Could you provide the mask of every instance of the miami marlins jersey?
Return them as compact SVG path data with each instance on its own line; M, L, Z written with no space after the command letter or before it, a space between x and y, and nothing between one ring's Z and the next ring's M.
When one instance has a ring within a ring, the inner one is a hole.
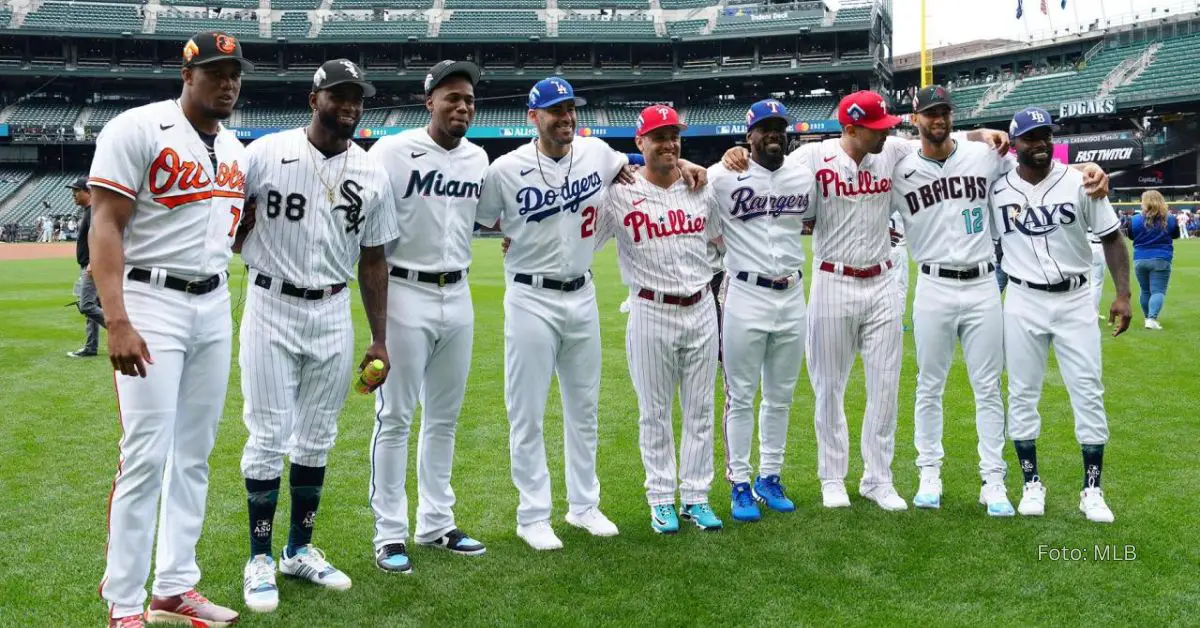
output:
M353 279L361 247L381 246L399 236L399 229L389 184L382 168L351 140L346 151L327 158L310 143L303 127L264 136L248 146L247 193L256 203L255 224L242 247L243 260L253 269L304 288L317 289Z
M991 215L998 233L1003 252L1002 267L1005 272L1021 280L1049 284L1059 283L1073 276L1091 272L1092 254L1088 236L1089 227L1100 239L1118 229L1119 222L1107 198L1098 200L1090 198L1083 187L1083 173L1055 161L1048 176L1036 185L1027 183L1013 169L992 185L990 192Z
M490 227L498 220L505 235L512 240L504 261L506 269L513 273L525 273L563 280L573 279L586 273L592 261L597 213L604 191L628 160L627 156L612 149L601 139L590 137L575 137L569 154L558 161L543 155L536 148L536 139L499 158L488 168L478 209L477 222Z
M710 283L713 273L709 255L709 243L720 234L721 225L716 201L708 187L693 192L682 179L665 189L649 182L639 172L633 184L612 186L599 209L595 246L600 249L609 239L616 238L618 245L618 261L624 283L634 290L644 288L671 295L684 296L699 292Z
M247 151L231 132L221 127L213 144L216 164L209 154L209 149L173 99L130 109L107 123L99 135L89 177L89 186L105 188L134 200L134 208L122 239L126 266L163 269L170 274L190 278L206 277L227 270L236 228L242 214L246 185Z
M426 129L421 128L382 138L368 151L390 176L390 193L396 205L400 234L388 256L388 264L412 270L441 273L469 268L472 259L471 244L488 157L482 148L463 138L455 148L448 151L433 141Z
M744 172L732 172L720 163L708 169L709 185L719 206L719 216L726 245L726 267L733 272L746 272L775 277L783 277L802 269L805 259L802 237L805 220L811 219L815 177L810 169L797 161L787 161L777 170L772 171L751 160L748 170Z

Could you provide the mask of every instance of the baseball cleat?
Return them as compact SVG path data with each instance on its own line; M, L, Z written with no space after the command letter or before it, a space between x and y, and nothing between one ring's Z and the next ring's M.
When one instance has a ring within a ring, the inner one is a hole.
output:
M1024 516L1043 516L1045 509L1045 501L1046 489L1040 481L1037 480L1025 483L1023 490L1023 495L1018 507L1018 512Z
M443 535L431 541L418 541L419 545L445 549L453 553L468 556L477 556L486 553L486 548L483 543L470 537L455 527Z
M1103 490L1098 487L1091 487L1085 489L1081 492L1081 496L1079 508L1086 516L1089 521L1100 523L1112 523L1115 517L1112 511L1105 503Z
M942 492L942 483L939 476L936 474L923 474L920 480L919 487L917 492L913 499L913 504L916 508L925 509L936 509L940 508L940 500Z
M140 614L116 618L110 618L108 624L109 628L145 628L144 615Z
M699 503L685 506L681 514L682 519L691 521L699 528L706 531L716 531L722 529L723 524L707 503Z
M73 358L96 357L97 355L97 351L88 351L84 349L80 349L75 351L69 352L66 355Z
M680 525L674 504L661 504L650 507L652 528L656 533L663 534L673 534L679 531Z
M837 482L823 483L822 492L823 506L827 508L849 508L851 504L848 494L843 484Z
M1158 323L1156 319L1150 319L1146 319L1144 324L1146 329L1155 330L1163 330L1162 326Z
M153 597L145 619L146 623L182 624L196 627L219 628L233 625L240 618L236 611L213 603L193 589L177 596L165 597Z
M900 497L894 488L890 483L885 485L877 485L865 491L860 491L860 495L869 500L874 502L883 509L887 511L902 511L907 510L908 506L904 499Z
M412 574L412 565L406 550L405 543L392 543L384 546L376 551L376 564L381 570L390 573Z
M278 607L279 599L278 590L275 579L276 564L270 555L260 554L250 559L244 567L244 576L243 589L245 606L250 610L256 612L273 612Z
M288 556L288 551L285 547L279 567L280 573L306 580L318 585L335 590L346 590L351 588L352 583L350 578L327 561L323 552L310 544L300 547L294 556Z
M610 520L596 507L591 507L578 514L569 511L566 517L566 522L571 525L585 530L595 537L608 537L617 536L619 532L617 526Z
M786 513L795 511L795 505L787 496L784 488L780 481L780 476L775 474L764 477L760 476L755 479L752 490L755 499L769 508L777 512Z
M982 484L979 497L979 503L987 507L987 515L995 517L1011 517L1015 515L1013 507L1007 496L1006 487L1003 482L990 482Z
M562 549L562 542L554 533L547 519L526 525L517 525L517 536L523 539L532 549L540 551L557 550Z
M747 481L733 484L731 492L731 516L735 521L748 522L755 522L761 520L761 514L750 485Z

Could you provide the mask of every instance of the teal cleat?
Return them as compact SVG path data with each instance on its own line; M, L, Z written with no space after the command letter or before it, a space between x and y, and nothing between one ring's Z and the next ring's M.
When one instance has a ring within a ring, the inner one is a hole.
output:
M699 503L685 506L681 515L683 519L692 521L695 525L703 530L710 531L716 531L722 529L723 525L721 521L715 514L711 508L707 503Z
M674 504L663 504L651 507L651 521L652 527L656 533L663 534L673 534L679 531L679 521Z

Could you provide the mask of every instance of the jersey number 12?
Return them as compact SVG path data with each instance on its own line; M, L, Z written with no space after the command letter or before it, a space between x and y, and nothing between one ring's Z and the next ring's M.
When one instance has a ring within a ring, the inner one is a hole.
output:
M962 215L964 219L966 232L968 235L981 233L983 230L983 211L981 207L975 207L962 210Z

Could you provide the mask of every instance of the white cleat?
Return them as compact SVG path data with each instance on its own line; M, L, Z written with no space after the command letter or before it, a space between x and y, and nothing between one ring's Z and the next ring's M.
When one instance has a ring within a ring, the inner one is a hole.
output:
M1162 326L1158 323L1156 319L1150 319L1146 319L1144 324L1146 329L1155 330L1163 330Z
M822 489L823 506L827 508L849 508L851 504L848 494L843 484L835 482L823 484Z
M940 508L940 499L942 492L942 483L939 476L934 474L921 476L918 492L913 499L913 504L916 508L925 509L936 509Z
M595 537L608 537L617 536L619 531L616 525L610 520L596 507L590 507L579 514L569 512L566 516L566 522L571 525L585 530Z
M1098 487L1084 489L1081 493L1081 498L1079 508L1086 516L1089 521L1100 523L1112 523L1115 517L1113 513L1105 503L1103 490Z
M283 552L279 568L280 573L309 581L315 584L334 590L346 590L351 588L352 583L350 578L327 561L323 552L310 544L302 547L298 550L295 556L288 557L286 547Z
M278 590L275 579L276 564L272 558L265 554L255 555L244 567L244 601L247 608L252 611L263 613L276 611L279 601Z
M1015 515L1013 507L1007 496L1006 487L1003 482L988 482L981 487L979 499L979 503L987 507L987 515L995 517L1011 517Z
M523 539L534 550L542 551L562 549L563 545L552 529L548 520L545 520L526 525L517 525L517 536Z
M908 506L904 499L900 497L894 488L891 484L874 486L865 492L859 491L862 496L874 502L886 511L902 511L907 510Z
M1023 495L1020 503L1018 507L1018 512L1024 516L1043 516L1045 511L1045 501L1046 489L1040 481L1034 481L1025 483L1023 490Z

